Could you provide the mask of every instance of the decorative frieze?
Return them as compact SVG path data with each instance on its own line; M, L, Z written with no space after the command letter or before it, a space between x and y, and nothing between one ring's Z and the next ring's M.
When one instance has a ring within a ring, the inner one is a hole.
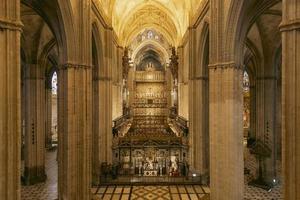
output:
M220 69L228 69L232 68L230 69L244 70L244 65L238 65L234 62L219 62L221 63L217 63L208 65L209 70L210 69L215 69L213 70Z
M59 70L75 69L92 69L93 67L92 65L82 64L67 63L59 66Z

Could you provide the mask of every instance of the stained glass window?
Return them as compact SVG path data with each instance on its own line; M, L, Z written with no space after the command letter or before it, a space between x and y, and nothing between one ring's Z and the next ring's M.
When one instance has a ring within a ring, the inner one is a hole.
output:
M248 73L245 71L244 70L243 79L243 88L245 92L249 92L250 88L250 82Z
M153 33L150 29L150 31L148 31L148 39L152 39L153 37Z
M244 70L243 76L243 80L244 98L244 112L243 114L244 128L248 129L250 126L250 82L248 73L245 71Z
M57 92L57 74L58 73L54 72L52 77L51 84L52 90L52 94L55 94L56 96Z

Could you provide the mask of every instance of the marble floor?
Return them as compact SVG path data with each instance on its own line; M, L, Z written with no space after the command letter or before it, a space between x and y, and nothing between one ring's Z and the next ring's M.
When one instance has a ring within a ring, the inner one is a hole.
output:
M97 188L92 188L92 193L96 195L94 197L97 199L101 199L122 200L126 199L137 200L159 200L157 199L166 200L164 199L184 200L188 199L191 200L198 199L202 200L209 199L210 190L206 187L197 185L171 185L169 186L111 186L101 187L98 191ZM46 152L46 164L47 182L38 184L31 186L22 186L21 195L21 200L53 200L57 199L57 172L56 151ZM259 188L253 187L248 185L247 182L253 178L255 174L256 162L255 158L245 152L245 167L250 170L250 174L245 176L245 193L244 200L282 200L282 189L281 184L275 187L269 192Z
M209 188L198 185L171 185L169 186L103 186L98 189L94 188L92 192L96 195L96 199L111 200L152 200L202 200L209 199Z
M248 149L244 147L244 154L245 160L244 164L246 169L248 169L250 173L246 175L245 176L245 187L244 191L245 191L244 199L247 200L282 200L283 198L282 193L282 189L281 178L278 179L280 180L277 180L279 184L275 186L272 190L268 192L268 191L255 187L248 185L248 183L256 177L257 170L258 166L256 159L253 155L251 155ZM281 164L278 160L277 165L277 173L280 178L281 170Z
M46 164L46 169L47 179L45 183L41 183L30 186L22 186L21 193L21 199L24 200L53 200L57 199L57 172L58 172L56 159L57 151L47 151L46 155L45 166Z

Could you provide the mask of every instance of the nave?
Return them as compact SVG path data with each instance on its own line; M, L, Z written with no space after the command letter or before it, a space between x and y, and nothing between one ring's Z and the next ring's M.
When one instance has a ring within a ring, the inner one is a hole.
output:
M189 183L197 197L216 200L269 199L300 200L300 149L299 118L300 108L299 82L300 42L300 2L296 0L93 0L1 0L0 6L0 199L9 200L55 198L59 200L88 200L107 196L111 198L121 189L114 185L130 186L130 195L141 189L131 183L136 180L142 187L164 181L172 199L172 186L176 186L175 196L181 198L193 198L187 192ZM97 191L98 185L110 187ZM200 186L202 193L196 191L196 186Z

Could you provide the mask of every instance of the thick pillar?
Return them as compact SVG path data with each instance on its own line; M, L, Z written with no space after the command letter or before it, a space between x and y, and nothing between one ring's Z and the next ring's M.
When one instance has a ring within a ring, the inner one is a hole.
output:
M73 0L69 2L72 9L72 18L65 18L69 23L64 23L66 27L68 35L66 35L66 49L62 49L63 57L61 60L67 62L59 64L58 77L58 193L58 200L91 200L91 187L92 163L91 161L92 157L92 83L92 25L91 18L92 0ZM67 9L61 11L66 13L65 17L70 16Z
M91 159L91 122L92 118L91 97L91 66L87 66L80 64L70 64L70 63L62 66L59 70L58 74L59 80L58 95L59 99L58 103L58 132L59 147L58 151L59 171L58 177L59 181L59 200L90 200L90 193L91 181L90 183L91 169L90 165Z
M46 181L45 166L45 106L45 97L44 99L45 91L45 81L43 75L43 73L39 70L39 66L35 64L28 64L25 68L25 81L24 79L25 87L25 106L25 154L24 152L25 160L25 169L24 174L25 184L34 184L40 182Z
M211 191L210 200L240 200L244 198L244 185L243 134L243 74L244 68L242 65L242 61L238 59L237 52L241 50L238 47L240 43L233 30L238 24L232 23L228 23L228 19L238 18L239 13L232 13L231 6L235 6L241 1L234 1L228 0L224 1L216 0L210 0L211 16L209 36L209 63L209 126L210 148L210 183Z
M21 138L21 126L20 119L21 115L20 104L20 88L21 84L20 81L21 77L20 70L20 33L21 29L20 14L20 0L2 0L0 3L0 77L0 145L0 199L11 200L20 200L20 174L21 148L20 144Z
M232 62L228 62L222 63L211 64L209 68L209 114L210 148L210 174L211 200L239 200L243 199L244 178L243 170L244 168L243 155L243 123L242 114L243 110L242 69Z
M284 188L284 198L287 200L296 200L300 199L300 125L300 49L300 1L296 0L283 0L283 19L281 27L282 35L282 76L282 123L283 145L282 151L283 155L283 166Z

